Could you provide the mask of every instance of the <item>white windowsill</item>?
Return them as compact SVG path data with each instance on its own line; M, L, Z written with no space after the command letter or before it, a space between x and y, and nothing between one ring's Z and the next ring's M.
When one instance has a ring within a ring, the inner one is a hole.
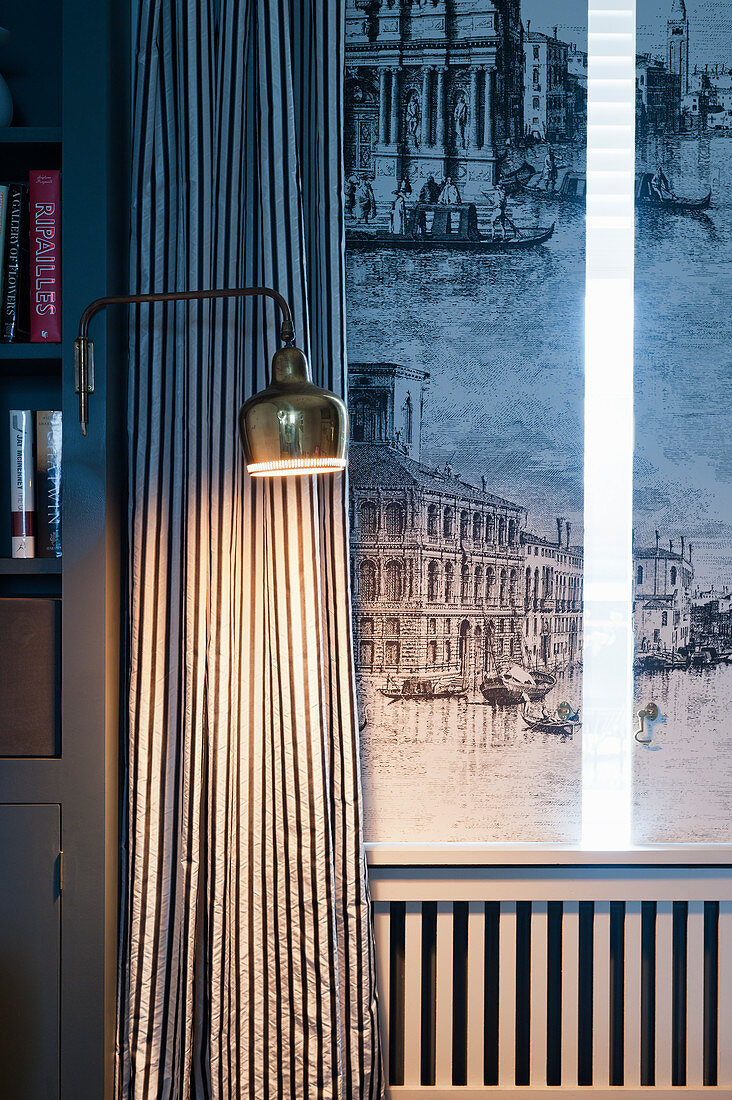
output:
M365 846L369 867L402 866L432 866L436 867L475 866L548 866L671 865L732 866L732 844L691 844L634 846L618 850L602 850L586 848L576 845L533 844L447 843L422 844L418 843L382 843L368 842Z

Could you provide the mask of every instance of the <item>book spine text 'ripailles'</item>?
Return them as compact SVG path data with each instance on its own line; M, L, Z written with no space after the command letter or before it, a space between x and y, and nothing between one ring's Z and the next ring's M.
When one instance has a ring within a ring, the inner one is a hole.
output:
M34 171L29 172L30 204L30 302L31 342L60 342L61 335L60 206L60 172L56 170Z

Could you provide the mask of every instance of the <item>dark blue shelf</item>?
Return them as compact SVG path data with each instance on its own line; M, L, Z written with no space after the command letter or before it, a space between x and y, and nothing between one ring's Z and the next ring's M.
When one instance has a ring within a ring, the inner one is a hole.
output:
M12 126L0 128L0 143L7 144L33 143L38 144L55 144L61 142L61 127L52 127Z
M0 360L5 359L19 360L28 359L60 359L62 355L62 343L18 343L0 343Z
M62 558L34 558L28 559L0 558L0 575L13 575L22 576L56 574L60 574L62 570Z

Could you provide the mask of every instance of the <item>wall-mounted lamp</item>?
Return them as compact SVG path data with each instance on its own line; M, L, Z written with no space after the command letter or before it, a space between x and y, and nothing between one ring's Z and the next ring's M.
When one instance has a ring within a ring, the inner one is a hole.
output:
M277 303L283 315L280 334L284 346L273 355L270 385L245 402L239 413L239 428L249 474L258 477L286 476L327 473L344 469L346 464L348 425L345 405L336 395L313 384L306 357L294 344L294 330L289 305L279 293L265 287L115 296L97 299L85 308L80 319L78 336L75 342L75 389L79 397L79 416L82 432L85 436L89 417L89 395L94 392L93 344L88 335L89 322L95 313L109 305L259 296L269 297Z

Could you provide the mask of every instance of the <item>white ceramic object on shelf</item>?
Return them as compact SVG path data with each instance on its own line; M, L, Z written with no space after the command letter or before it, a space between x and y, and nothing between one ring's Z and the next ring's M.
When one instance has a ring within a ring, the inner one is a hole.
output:
M6 127L11 125L13 114L13 104L10 90L2 74L0 72L0 127ZM7 29L0 27L0 46L5 44L9 37L9 32Z

